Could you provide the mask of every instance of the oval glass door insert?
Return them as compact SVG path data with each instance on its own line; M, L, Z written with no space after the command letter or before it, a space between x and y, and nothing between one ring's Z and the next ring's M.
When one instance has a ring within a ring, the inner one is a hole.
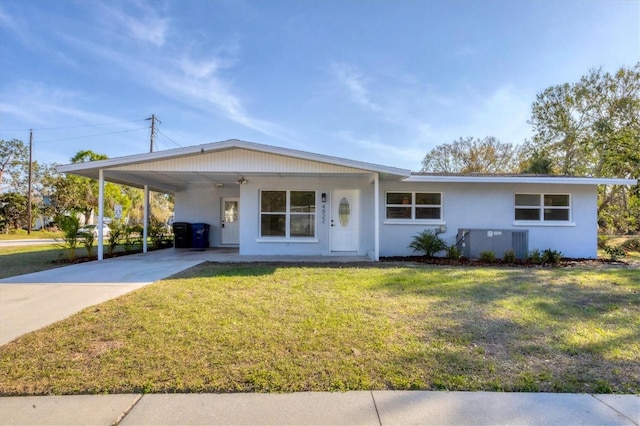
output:
M340 200L338 208L339 217L339 221L342 227L346 227L348 225L350 218L350 208L349 201L344 197Z

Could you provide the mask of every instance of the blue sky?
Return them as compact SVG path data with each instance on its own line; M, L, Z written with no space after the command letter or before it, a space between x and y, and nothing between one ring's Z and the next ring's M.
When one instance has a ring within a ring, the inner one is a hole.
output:
M495 136L503 142L520 143L532 133L527 122L535 95L551 85L576 81L590 69L601 67L611 72L640 60L640 1L532 1L332 0L252 1L218 0L129 1L5 0L0 3L0 139L18 138L28 143L29 129L34 128L34 156L37 161L65 163L80 149L89 149L115 157L149 151L149 121L144 121L154 113L161 121L156 149L167 149L235 138L416 170L427 152L435 146L468 136Z

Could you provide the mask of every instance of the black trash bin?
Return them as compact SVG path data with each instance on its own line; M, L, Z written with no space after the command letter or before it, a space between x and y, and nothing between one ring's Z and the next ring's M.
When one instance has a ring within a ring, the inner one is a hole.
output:
M185 222L173 222L174 242L174 248L191 248L193 241L192 224Z
M203 249L209 248L209 235L210 225L205 223L195 223L191 225L193 234L192 247L198 249Z

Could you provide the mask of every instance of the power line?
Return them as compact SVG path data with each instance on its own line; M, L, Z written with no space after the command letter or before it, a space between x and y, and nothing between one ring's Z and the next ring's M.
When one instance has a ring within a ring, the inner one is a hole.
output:
M53 127L31 128L4 128L0 125L0 129L6 131L16 131L39 130L57 130L79 128L98 127L103 126L119 124L124 124L138 122L146 121L146 119L138 119L140 120L135 120L115 122L96 124L79 125L67 126Z
M69 137L65 138L53 139L38 141L40 143L44 143L61 141L86 138L100 136L115 134L131 132L141 130L147 130L148 128L149 127L145 127L141 128L131 129L126 130L96 134L80 136Z
M168 136L158 129L157 130L158 134L159 134L171 142L179 148L184 147L178 143Z

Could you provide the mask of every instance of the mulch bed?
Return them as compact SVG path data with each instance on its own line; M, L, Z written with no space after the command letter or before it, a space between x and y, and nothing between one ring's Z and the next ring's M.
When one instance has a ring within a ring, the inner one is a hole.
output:
M465 258L455 259L440 257L429 258L424 256L394 256L392 257L380 257L380 263L415 263L442 266L494 267L525 267L529 268L552 267L566 268L583 266L588 267L621 266L633 266L626 262L603 259L571 258L562 258L560 262L556 264L546 263L547 264L535 263L525 259L520 259L513 262L505 262L498 259L493 262L488 262L477 259L469 259ZM59 259L52 262L55 264L77 264L97 260L97 254L90 256L77 256L73 259ZM142 253L142 249L133 249L125 252L103 253L105 259ZM169 247L153 248L149 247L148 251L163 249Z
M51 263L58 264L67 264L67 265L83 263L97 260L98 256L95 254L91 256L80 256L76 255L75 259L62 258L64 259L57 259ZM105 259L118 257L141 253L144 251L141 249L132 249L128 251L109 253L104 252L103 257ZM171 247L173 245L156 248L148 247L148 251L152 251L164 249ZM82 247L77 250L84 250Z
M628 263L621 261L614 261L607 259L566 258L562 258L560 262L555 264L549 263L544 264L538 263L534 263L525 259L516 260L515 262L505 262L501 260L496 260L492 262L488 262L477 259L466 259L468 258L453 259L437 257L433 258L428 258L424 256L397 256L393 257L381 257L379 262L409 262L433 265L448 266L459 266L482 267L490 266L494 267L498 266L507 267L528 267L532 268L547 267L565 267L588 266L594 267L603 266L629 266Z

